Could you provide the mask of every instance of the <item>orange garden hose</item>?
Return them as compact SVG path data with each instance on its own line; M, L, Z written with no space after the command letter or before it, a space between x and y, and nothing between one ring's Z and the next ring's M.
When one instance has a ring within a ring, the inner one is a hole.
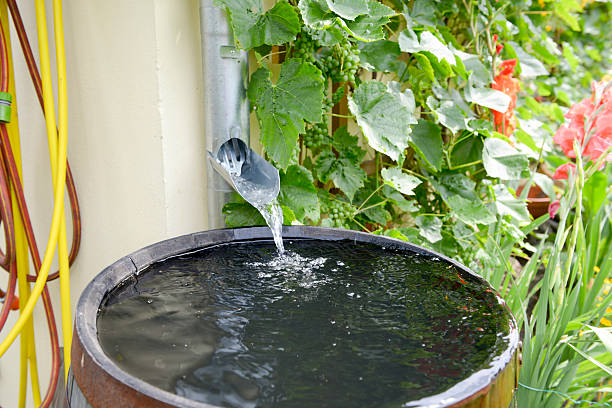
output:
M17 277L17 267L15 235L15 227L16 217L22 222L28 247L36 272L41 270L42 265L25 198L19 168L19 163L14 154L6 124L0 122L0 215L3 225L6 244L5 252L0 251L0 265L9 272L9 281L6 293L0 290L0 298L4 296L4 303L0 313L0 331L5 324L10 311L17 302L15 292ZM53 310L46 284L41 293L46 316L51 345L52 367L49 386L40 406L46 408L51 404L58 381L60 360L58 334ZM6 0L9 7L32 80L44 114L43 85L24 27L16 2L12 0ZM73 228L72 244L68 261L71 265L79 251L81 232L81 222L79 205L73 178L70 169L67 164L66 173L66 188L70 203ZM0 23L0 92L9 92L10 75L9 58L4 26ZM47 275L46 281L57 279L60 271ZM27 275L27 281L36 281L39 276ZM38 379L33 379L33 388ZM64 333L65 338L71 333ZM33 390L35 394L35 401L37 390Z

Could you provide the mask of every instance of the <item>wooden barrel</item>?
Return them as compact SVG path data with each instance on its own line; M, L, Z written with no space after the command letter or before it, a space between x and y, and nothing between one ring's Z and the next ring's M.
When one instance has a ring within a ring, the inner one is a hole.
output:
M69 405L73 408L92 407L96 408L145 407L149 408L164 407L219 408L212 405L191 400L158 388L123 371L105 354L98 340L97 327L98 310L106 294L122 282L139 273L155 262L206 247L237 241L271 239L271 233L268 227L252 227L246 228L215 230L186 235L157 243L126 256L105 269L88 285L82 294L77 306L73 339L71 375L68 380L67 391ZM514 320L506 307L509 317L508 344L489 366L460 381L445 392L412 402L407 406L419 406L431 408L455 407L472 408L506 408L510 405L517 383L519 334ZM444 256L414 245L390 238L348 230L299 226L283 227L283 239L351 240L385 246L393 245L407 248L418 254L438 257L453 265L464 273L476 275L463 266Z

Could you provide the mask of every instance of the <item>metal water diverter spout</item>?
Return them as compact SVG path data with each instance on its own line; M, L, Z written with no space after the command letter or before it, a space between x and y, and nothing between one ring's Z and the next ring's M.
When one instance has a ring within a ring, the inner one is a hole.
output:
M216 155L209 151L209 159L214 169L247 201L255 207L261 210L262 207L271 203L277 198L280 190L280 182L279 171L272 165L248 147L241 139L232 138L221 145Z
M226 15L222 9L213 5L213 0L200 0L200 19L203 79L204 123L207 151L216 156L222 144L232 138L242 139L248 147L249 141L249 105L246 93L248 77L248 64L247 53L236 48L233 34ZM225 227L221 208L229 199L232 189L218 173L208 166L207 177L208 221L210 229Z

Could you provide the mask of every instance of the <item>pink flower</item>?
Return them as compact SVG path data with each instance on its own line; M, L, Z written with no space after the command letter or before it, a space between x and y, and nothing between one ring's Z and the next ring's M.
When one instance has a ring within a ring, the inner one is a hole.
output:
M560 207L560 200L555 200L549 204L548 211L549 215L551 219L554 218Z
M576 158L576 153L574 150L574 141L577 141L582 147L582 155L588 160L597 161L601 156L612 144L612 87L606 88L606 81L592 84L593 94L591 98L585 98L578 103L572 106L565 116L569 121L559 127L552 140L559 145L567 157L572 158ZM585 123L598 109L598 115L592 119L590 129L586 129L589 135L589 138L585 145ZM606 157L604 161L612 161L612 154ZM597 99L600 94L601 96L596 107L593 101Z
M571 163L565 163L557 168L552 178L560 180L561 179L568 179L568 174L571 168L572 173L574 173L576 168L575 164Z

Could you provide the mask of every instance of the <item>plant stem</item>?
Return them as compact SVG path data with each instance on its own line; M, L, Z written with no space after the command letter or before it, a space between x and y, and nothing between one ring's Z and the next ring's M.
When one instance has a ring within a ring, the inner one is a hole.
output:
M366 203L384 186L384 183L383 183L372 192L362 203L355 213L356 214L360 213L361 211L361 210L365 204Z

